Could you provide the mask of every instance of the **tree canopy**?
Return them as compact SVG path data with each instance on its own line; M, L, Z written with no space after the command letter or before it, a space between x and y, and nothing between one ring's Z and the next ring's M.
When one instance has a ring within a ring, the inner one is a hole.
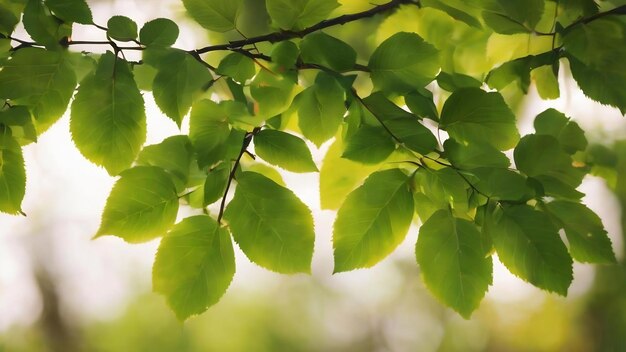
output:
M516 124L517 106L532 84L543 99L559 98L559 71L570 74L587 97L626 112L626 5L622 1L564 0L393 0L376 4L330 0L181 0L189 16L207 31L210 44L199 48L176 48L180 28L174 20L160 17L140 25L127 16L113 16L104 24L97 24L86 0L0 0L0 135L0 212L21 214L27 176L21 147L34 142L69 109L71 138L84 157L118 178L110 194L96 236L115 235L132 244L162 238L154 264L153 289L164 296L179 319L202 313L225 293L235 273L233 241L253 263L279 273L310 273L315 237L312 211L285 185L277 168L296 173L320 172L320 207L338 211L333 231L334 273L373 266L392 253L405 238L412 225L420 225L415 253L425 284L440 301L468 319L478 306L492 282L494 254L517 277L543 289L565 296L573 279L572 262L614 263L612 245L598 216L580 201L584 194L577 190L586 174L597 174L611 166L596 149L589 148L583 129L566 115L554 109L545 110L534 119L534 133L522 135ZM188 133L172 136L157 144L146 146L145 92L150 92L162 113L180 126L188 122ZM102 40L81 40L80 25L100 28ZM331 144L320 166L313 161L310 147ZM181 207L194 208L196 214L175 223ZM101 51L80 51L86 45ZM140 61L129 58L139 51Z

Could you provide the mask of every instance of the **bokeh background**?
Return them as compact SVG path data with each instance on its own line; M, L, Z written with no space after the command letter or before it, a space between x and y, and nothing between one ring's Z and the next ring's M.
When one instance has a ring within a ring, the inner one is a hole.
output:
M514 277L499 263L495 267L494 282L480 307L468 321L436 302L423 285L413 252L418 229L414 226L400 248L374 268L332 275L331 230L335 212L319 210L318 174L298 175L283 173L286 183L313 209L317 233L312 275L285 276L269 272L250 263L237 248L236 277L222 300L202 315L180 324L160 296L151 292L151 268L158 241L132 246L115 237L91 238L99 226L100 215L115 179L83 158L71 143L66 115L34 144L25 147L27 191L23 207L28 217L14 217L0 214L0 351L469 351L626 351L626 268L624 264L626 211L626 185L590 176L582 184L586 204L601 216L621 264L613 266L575 265L574 280L567 298L543 292ZM590 141L612 150L626 176L626 119L616 110L599 105L585 98L564 68L559 75L561 98L542 102L533 86L525 97L512 90L504 93L518 115L522 133L532 133L532 118L547 107L558 108L583 126ZM469 51L481 50L480 40L468 41L469 30L432 9L432 13L401 13L391 20L377 19L330 31L367 51L383 38L385 29L415 30L436 45L459 45ZM140 24L157 17L172 17L182 29L176 47L190 49L236 37L209 35L185 17L182 5L176 1L89 1L97 24L105 24L110 15L128 15ZM145 93L148 122L148 144L160 142L164 137L181 133L173 122L160 114L149 93ZM467 73L530 50L531 44L510 49L497 37L484 46L486 62L462 62ZM262 31L268 20L262 16L247 16L242 31ZM74 38L101 40L102 32L85 26L75 26ZM362 1L345 0L343 11L355 11L371 6ZM316 161L321 162L329 144L317 149L311 144ZM244 0L249 8L260 7L258 0ZM416 17L427 22L428 28L416 23ZM80 48L97 52L104 48ZM445 37L452 31L463 35ZM453 38L449 44L439 42ZM18 35L27 38L23 30Z

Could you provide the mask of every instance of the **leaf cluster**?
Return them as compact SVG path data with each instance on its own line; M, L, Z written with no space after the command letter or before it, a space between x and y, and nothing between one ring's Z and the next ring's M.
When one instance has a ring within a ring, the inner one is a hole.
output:
M286 186L276 168L295 173L320 172L320 207L338 211L333 230L334 273L373 266L393 252L417 223L421 224L414 252L426 285L441 302L468 318L479 305L492 281L494 253L513 274L542 289L564 295L571 283L573 260L591 263L615 262L610 240L598 216L581 202L582 194L577 188L598 163L579 124L555 109L547 109L534 119L535 132L521 137L516 122L514 95L525 94L532 82L545 100L559 97L558 73L566 61L581 90L592 99L626 111L626 29L624 4L601 12L594 1L448 0L395 0L348 14L336 0L266 0L260 14L243 0L181 0L190 17L207 31L240 38L192 50L175 48L180 28L171 19L157 18L140 26L128 16L112 16L105 26L96 24L86 0L1 0L0 5L0 97L5 102L0 112L0 212L21 214L26 178L22 146L33 142L69 108L72 139L84 157L118 178L110 194L96 236L113 235L132 243L162 238L153 268L153 284L181 320L203 312L222 297L236 272L232 239L253 263L279 273L310 273L315 236L311 210ZM151 92L161 112L179 126L188 118L190 131L145 147L146 115L142 90ZM71 34L75 23L98 27L105 41L81 41ZM269 18L258 32L247 33L243 18ZM320 166L313 161L310 147L331 144ZM85 43L111 49L95 53L71 50ZM375 46L362 43L362 28L373 28ZM197 214L176 222L180 207L194 208ZM20 20L31 40L14 37L14 31ZM125 52L141 51L141 62L127 61ZM515 48L497 52L498 42ZM337 24L357 29L337 31Z

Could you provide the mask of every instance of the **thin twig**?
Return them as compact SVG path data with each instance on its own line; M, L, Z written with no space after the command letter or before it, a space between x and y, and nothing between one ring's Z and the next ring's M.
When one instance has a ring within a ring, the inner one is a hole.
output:
M391 2L376 6L368 10L356 13L343 15L330 19L322 21L316 24L299 31L284 30L245 39L232 41L226 44L214 45L204 47L195 50L200 54L212 51L229 50L238 49L248 45L252 45L263 42L268 42L273 43L287 40L295 38L301 38L311 33L330 27L338 25L342 25L365 18L372 17L377 14L389 11L398 7L403 4L415 4L415 2L410 0L392 0Z
M225 190L223 196L221 200L220 207L217 219L217 222L221 224L221 220L223 216L225 208L226 199L233 179L235 178L235 174L239 166L241 158L247 153L247 149L251 142L253 137L261 130L261 127L255 127L251 132L247 132L244 138L242 143L242 147L234 163L233 167L230 172Z

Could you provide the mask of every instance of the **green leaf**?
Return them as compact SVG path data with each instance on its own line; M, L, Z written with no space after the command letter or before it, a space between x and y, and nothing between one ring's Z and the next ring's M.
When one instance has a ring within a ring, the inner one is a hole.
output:
M408 177L398 169L392 169L374 173L365 180L364 184L352 192L347 198L338 211L333 233L333 243L335 264L334 273L373 266L388 255L400 244L407 234L413 215L413 198L408 186Z
M221 160L223 155L223 146L228 140L231 132L226 115L223 108L215 102L205 99L195 103L191 111L189 137L198 155L198 162L201 167L205 166L209 166Z
M481 29L482 27L479 21L474 17L461 9L466 2L455 0L423 0L420 4L426 7L431 7L443 11L453 18L459 21L463 22L469 26Z
M224 228L220 228L216 221L204 214L187 218L173 227L171 231L161 240L153 268L153 291L163 294L166 298L168 304L175 313L178 319L182 321L193 315L202 313L218 302L229 286L235 273L235 258L232 244L228 231Z
M565 231L570 247L570 253L575 260L583 262L596 263L615 263L616 259L612 249L611 242L605 230L599 217L585 205L568 201L557 200L546 204L548 211L556 217L561 226Z
M15 139L6 131L2 132L0 126L0 212L11 214L22 214L21 204L25 194L26 180L24 161L21 148Z
M123 41L131 41L137 38L137 34L138 28L136 23L131 19L125 16L121 16L117 15L110 18L107 23L108 30L107 31L107 35L116 40Z
M395 144L388 133L381 127L376 127L365 125L358 128L354 134L347 139L345 149L341 157L344 158L366 164L377 164L388 158L395 149Z
M92 24L93 22L91 10L85 0L46 0L45 3L48 8L58 17L67 22L74 22L84 24Z
M314 243L313 219L310 210L290 190L259 174L252 172L243 172L237 176L237 188L234 197L225 211L224 218L227 222L238 245L250 260L259 265L273 271L284 273L310 272Z
M175 22L166 18L157 18L144 24L139 33L139 40L143 45L150 46L163 46L165 47L173 45L177 40L179 33L179 29Z
M333 10L340 6L336 0L266 0L267 11L270 16L275 27L287 30L291 29L296 30L300 30L306 28L326 19Z
M371 78L375 86L381 90L403 94L415 89L423 87L433 80L439 71L439 53L437 49L425 41L415 33L399 32L382 42L371 55L368 66L371 71Z
M228 164L222 164L209 171L206 177L203 189L204 195L203 206L206 206L215 202L223 197L226 189L230 171Z
M297 45L291 41L284 41L277 43L273 46L271 54L272 63L277 65L282 66L283 70L291 68L295 65L298 59L299 54L299 50Z
M42 133L60 118L66 110L77 83L73 67L67 54L62 52L57 52L36 48L24 48L15 52L10 61L4 64L0 76L0 98L14 100L29 106L34 116L38 133Z
M471 171L479 180L474 186L483 194L492 199L515 201L521 200L532 194L532 190L527 186L525 177L511 170L499 168L479 168Z
M176 186L177 191L181 191L185 189L188 180L192 158L192 147L188 136L184 135L178 135L166 138L160 143L144 147L139 154L137 158L137 165L155 166L164 169L172 176L172 180Z
M90 161L105 168L112 175L116 175L131 165L146 139L146 119L143 99L137 87L127 62L121 59L116 58L113 53L108 52L100 57L97 70L89 75L82 81L71 107L70 128L73 140L80 152Z
M485 11L481 14L486 25L492 29L495 33L505 34L530 33L531 29L526 27L524 24L517 21L511 18L504 14L489 11Z
M460 169L467 170L482 167L506 168L510 166L510 161L506 155L490 145L482 143L473 143L465 145L457 142L453 139L449 139L444 142L445 157L456 167Z
M514 153L515 163L518 169L527 175L540 181L547 195L575 199L581 198L582 194L574 189L581 183L585 174L584 170L573 167L571 158L563 149L556 139L550 135L539 135L531 134L522 138L516 147Z
M71 36L72 30L71 24L67 24L60 21L49 13L48 9L44 6L41 0L28 0L24 9L22 21L25 29L33 40L39 44L43 44L47 49L60 49L60 41Z
M377 169L378 165L366 165L349 160L341 156L344 148L342 141L338 138L330 147L322 163L320 174L320 203L322 209L338 209L345 199L348 194L355 188L369 175Z
M250 58L239 53L235 52L230 54L223 59L221 61L217 69L217 73L228 76L232 78L236 81L244 83L255 75L255 66L254 62Z
M447 210L439 210L428 219L420 228L418 239L416 245L416 256L426 285L429 289L439 300L459 313L468 320L472 313L479 305L492 281L492 258L484 255L481 242L481 236L475 224L466 220L456 218Z
M25 145L31 142L37 142L37 135L31 114L26 106L13 105L12 107L3 111L0 111L0 125L8 126L11 131L11 135L17 140L20 145Z
M302 139L288 133L280 131L265 129L254 136L255 151L258 156L269 163L280 167L286 170L294 172L317 172L318 170L312 159L311 152Z
M534 122L534 126L537 134L544 135L550 135L556 138L567 153L572 154L576 153L578 151L584 151L587 147L587 140L583 131L576 122L572 121L564 114L554 109L550 108L537 115Z
M395 138L400 141L408 148L421 154L426 154L434 150L437 146L437 140L430 130L421 124L416 116L402 109L390 101L381 93L377 92L363 99L362 101L369 111L378 118L378 119Z
M500 15L505 21L514 22L526 28L534 29L537 24L540 20L544 11L544 0L493 0L484 2L487 10ZM502 33L505 34L513 34L511 33ZM483 18L486 20L483 13Z
M181 51L174 51L164 59L167 64L161 65L154 79L153 86L153 95L158 107L180 127L184 117L188 112L194 101L202 92L203 88L206 88L212 79L210 72L206 68L190 55Z
M242 0L182 0L183 3L189 15L198 23L203 27L209 30L217 32L226 32L235 29L237 25L237 20L242 3Z
M559 98L560 94L559 84L558 79L558 64L554 66L552 65L545 65L537 68L531 71L531 76L535 83L539 96L543 99L555 99Z
M408 94L404 96L407 107L417 116L421 118L428 118L434 121L439 121L439 115L436 107L434 103L432 93L424 88L423 90L419 91L415 91Z
M293 99L294 83L290 78L272 73L262 69L255 77L250 86L250 94L257 104L256 115L266 119L273 117L283 112L288 109Z
M21 15L24 10L24 3L8 3L4 2L0 4L0 33L6 35L10 35L15 29L20 20Z
M558 231L545 213L535 210L526 205L506 207L500 219L495 222L490 231L496 251L500 260L513 274L538 287L565 296L573 278L572 269L572 260L559 236Z
M469 88L473 87L478 88L482 87L482 83L473 77L466 75L458 73L448 73L442 71L437 75L436 79L438 84L441 88L451 92L461 88Z
M502 90L512 82L516 82L520 90L525 94L528 92L528 88L530 84L531 57L527 56L504 63L498 67L490 71L485 81L492 89Z
M424 194L429 199L431 204L435 206L439 209L447 209L451 207L456 211L457 215L461 215L467 212L469 204L468 193L468 183L457 171L447 167L437 170L433 170L426 168L421 168L414 174L414 188L416 192ZM422 218L423 221L427 220Z
M299 117L298 125L304 136L319 147L323 143L334 136L342 120L346 110L344 103L344 91L337 81L332 77L324 73L319 73L317 77L314 85L300 93L297 112Z
M175 186L170 176L161 168L150 166L138 166L120 173L121 177L115 184L107 200L102 217L101 224L96 236L115 235L130 243L145 242L164 235L175 221L179 204Z
M486 92L478 88L464 88L455 91L446 101L441 112L440 126L448 132L450 136L460 142L471 143L487 143L502 151L514 147L519 139L519 135L515 121L515 116L499 93L493 92Z
M353 69L356 63L356 51L348 44L336 38L322 32L316 32L306 36L300 43L301 56L302 62L316 64L339 71L347 71Z

